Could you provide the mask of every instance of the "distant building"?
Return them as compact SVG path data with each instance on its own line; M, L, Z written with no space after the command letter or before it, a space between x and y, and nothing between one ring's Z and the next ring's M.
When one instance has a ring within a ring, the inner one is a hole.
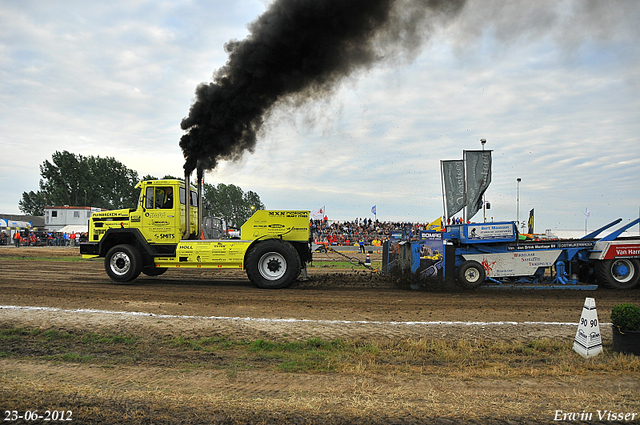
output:
M48 206L44 208L45 213L44 218L46 230L50 232L77 232L79 233L88 232L88 222L93 212L99 212L103 209L92 207L66 206Z

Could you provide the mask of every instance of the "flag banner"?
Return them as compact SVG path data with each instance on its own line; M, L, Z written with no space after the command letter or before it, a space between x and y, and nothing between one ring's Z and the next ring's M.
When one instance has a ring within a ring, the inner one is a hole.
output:
M437 219L432 222L427 226L425 230L428 231L441 231L442 229L442 219L443 218L439 217Z
M453 216L462 209L466 205L465 188L465 177L464 164L463 160L446 160L441 162L441 166L443 186L443 196L445 200L446 216L447 219Z
M376 205L375 205L371 208L371 212L375 215L377 214L376 211Z
M321 208L315 210L310 213L310 215L311 219L318 220L322 220L324 217L325 207L321 207Z
M491 182L491 151L466 151L465 149L464 154L466 181L467 207L466 219L469 220L482 208L482 201L483 195Z
M534 209L531 209L529 214L528 225L528 234L533 234L534 232Z

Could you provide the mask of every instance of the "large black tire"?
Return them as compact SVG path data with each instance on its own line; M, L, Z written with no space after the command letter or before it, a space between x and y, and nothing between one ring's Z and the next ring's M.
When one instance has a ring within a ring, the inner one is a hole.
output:
M595 266L595 271L596 277L599 283L607 287L618 289L631 289L638 285L640 281L640 261L633 259L620 258L618 259L598 261Z
M301 270L301 262L298 254L295 248L287 242L277 239L271 239L257 243L251 248L247 254L246 267L246 273L249 278L257 287L265 289L278 289L290 286L296 279L299 275Z
M483 266L479 262L471 260L463 262L456 272L456 276L459 283L463 286L467 288L474 288L480 286L484 281L486 274Z
M148 276L154 277L155 276L159 276L165 273L168 269L169 268L160 268L152 266L148 267L144 267L142 270L142 273Z
M110 278L114 281L120 283L124 283L129 282L138 277L143 267L142 255L137 249L130 245L124 244L112 247L107 253L105 257L105 269Z

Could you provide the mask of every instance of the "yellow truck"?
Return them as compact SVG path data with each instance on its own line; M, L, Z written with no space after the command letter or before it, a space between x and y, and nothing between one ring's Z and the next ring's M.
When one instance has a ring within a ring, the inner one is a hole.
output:
M137 208L92 213L90 220L88 242L80 244L80 252L84 258L103 257L106 272L112 280L121 283L131 282L141 273L151 276L161 275L170 268L233 268L245 270L249 279L259 288L283 288L289 286L302 274L306 278L306 264L312 260L309 225L309 211L256 211L240 229L240 238L230 239L213 239L213 235L220 235L206 224L213 221L203 216L202 197L202 180L197 187L190 185L188 192L184 182L179 180L151 180L139 182L136 188L140 190Z

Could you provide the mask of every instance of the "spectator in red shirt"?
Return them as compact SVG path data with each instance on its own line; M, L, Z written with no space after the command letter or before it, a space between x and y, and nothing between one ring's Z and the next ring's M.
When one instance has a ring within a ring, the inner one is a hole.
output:
M21 239L21 235L19 231L17 229L13 236L15 246L18 247L19 247Z

